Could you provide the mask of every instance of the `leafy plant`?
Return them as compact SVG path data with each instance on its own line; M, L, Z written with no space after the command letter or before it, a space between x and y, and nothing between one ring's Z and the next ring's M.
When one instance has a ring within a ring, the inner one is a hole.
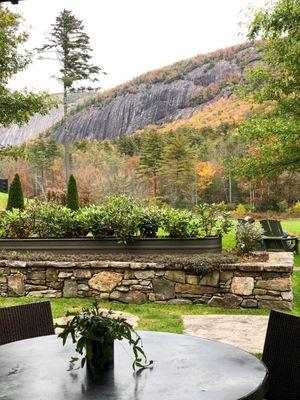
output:
M14 208L12 211L4 211L1 213L0 228L0 233L1 237L6 238L17 239L21 238L21 239L30 237L32 234L32 220L30 216L26 210L22 210Z
M6 209L8 210L17 209L23 210L24 208L24 198L23 193L22 186L19 174L15 174L14 178L11 184L9 189L8 200Z
M58 336L63 339L64 346L69 335L71 336L73 343L76 343L76 352L82 356L85 349L86 353L81 360L81 368L86 364L95 378L99 373L95 368L92 362L94 356L93 352L94 350L93 342L97 342L103 347L101 365L103 366L109 361L112 342L115 340L127 340L132 348L134 359L132 366L135 371L153 366L153 360L148 361L143 349L141 338L129 323L122 317L114 317L112 310L107 313L100 310L99 305L96 299L90 308L83 308L83 312L68 312L66 316L73 316L73 318L64 325L55 325L64 330ZM72 357L71 363L78 361L78 357Z
M163 218L160 209L152 207L153 208L145 208L140 210L138 214L138 228L140 232L141 237L156 237L157 235L158 229L162 226Z
M181 238L179 239L194 237L199 237L200 233L200 227L199 220L194 217L190 211L184 210L170 209L166 209L162 212L164 228L168 233L170 237L175 238Z
M222 205L217 204L213 203L211 204L203 203L195 207L195 211L198 217L201 228L205 233L205 236L217 236L228 233L231 227L232 227L232 223L230 219L230 215L228 212L224 211Z
M247 223L242 223L238 225L236 232L236 248L239 254L246 254L250 252L255 250L259 241L260 240L263 233L264 232L262 228L246 222Z

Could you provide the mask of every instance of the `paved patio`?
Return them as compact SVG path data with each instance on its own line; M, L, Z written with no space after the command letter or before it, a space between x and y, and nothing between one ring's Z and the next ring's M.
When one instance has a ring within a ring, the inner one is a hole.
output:
M268 316L232 315L183 315L184 329L184 334L198 336L200 337L219 341L239 347L251 353L262 353L266 332L268 320Z

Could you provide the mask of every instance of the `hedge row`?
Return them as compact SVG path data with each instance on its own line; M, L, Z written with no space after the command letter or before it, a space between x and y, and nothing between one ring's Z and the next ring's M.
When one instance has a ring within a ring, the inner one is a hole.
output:
M102 238L112 236L119 238L120 242L127 243L132 242L136 236L144 238L162 236L177 238L199 237L220 235L227 232L231 226L228 214L221 211L217 205L202 204L196 208L194 212L169 208L145 207L135 200L125 196L108 197L107 202L99 206L92 206L74 211L59 205L48 203L32 203L24 210L15 209L1 212L0 233L1 238L75 238L84 237L91 233L94 238Z

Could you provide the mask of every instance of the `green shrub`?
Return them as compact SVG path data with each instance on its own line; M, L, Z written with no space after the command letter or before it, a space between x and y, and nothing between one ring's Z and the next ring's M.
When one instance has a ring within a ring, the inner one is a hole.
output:
M201 228L204 232L206 236L217 236L228 233L232 227L232 223L230 219L230 214L223 210L223 206L219 204L212 203L212 204L203 203L195 207L195 211L198 217Z
M89 230L87 223L82 218L79 212L77 213L63 206L49 203L33 203L27 208L32 222L32 228L35 236L41 238L68 238L85 236Z
M23 210L24 208L24 198L23 193L22 186L19 174L15 174L14 178L11 184L9 189L8 200L6 209L10 211L10 210L17 209Z
M162 213L163 226L164 230L168 232L169 236L173 238L181 238L179 239L194 237L199 237L201 234L200 224L198 219L194 217L192 213L186 210L169 209L165 209Z
M247 223L243 223L238 225L236 232L236 248L239 254L247 254L252 251L254 251L257 247L257 245L264 231L261 227L258 227L253 224Z
M33 235L32 226L32 221L31 217L26 210L22 210L15 208L10 211L4 211L1 213L0 230L0 234L2 238L20 239L27 238L31 237Z
M79 208L79 198L78 194L77 183L75 177L71 174L68 181L67 192L66 200L66 204L67 208L72 209L70 210L77 211Z
M162 213L160 209L156 207L150 207L148 208L140 209L138 215L138 228L140 232L140 236L143 237L156 237L157 235L158 229L163 226L163 217Z

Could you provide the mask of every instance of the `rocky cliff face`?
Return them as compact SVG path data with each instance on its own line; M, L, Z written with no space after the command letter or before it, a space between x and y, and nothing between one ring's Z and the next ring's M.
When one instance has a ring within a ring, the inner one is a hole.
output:
M223 97L228 97L232 92L232 85L238 82L242 79L245 66L255 63L259 56L256 46L252 44L244 44L183 61L162 69L148 73L126 84L88 100L73 110L70 120L70 133L67 140L74 141L85 139L94 139L99 140L124 135L129 135L140 129L153 124L159 125L179 119L189 118L207 105ZM35 116L28 125L20 128L14 127L0 130L0 144L17 144L32 138L55 124L53 128L53 133L60 143L65 141L61 124L62 111L60 107L45 117Z

